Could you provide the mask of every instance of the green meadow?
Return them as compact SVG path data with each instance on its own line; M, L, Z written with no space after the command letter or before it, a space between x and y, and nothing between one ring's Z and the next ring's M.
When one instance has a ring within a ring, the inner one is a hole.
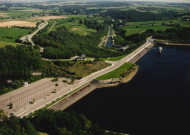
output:
M14 46L18 44L19 43L15 43L15 42L18 38L22 36L27 35L29 34L31 30L29 29L13 28L0 28L0 47L3 47L7 45L14 45Z
M98 80L105 80L115 78L120 78L122 74L126 72L127 70L128 69L132 67L134 65L131 63L124 63L123 65L116 69L112 71L97 78L95 79Z

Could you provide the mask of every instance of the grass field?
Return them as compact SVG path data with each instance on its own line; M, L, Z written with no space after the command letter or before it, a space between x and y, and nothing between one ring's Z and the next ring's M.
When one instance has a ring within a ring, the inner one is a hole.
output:
M9 15L11 19L20 19L29 18L32 14L32 12L20 11L9 11L5 12L0 12L3 13L7 13L8 17Z
M19 38L21 36L28 35L31 30L29 29L12 28L11 28L0 28L0 47L3 47L7 45L11 45L15 46L19 43L15 43L15 40Z
M120 78L122 74L126 72L127 70L128 69L132 67L134 65L131 63L124 63L123 65L116 69L108 73L97 78L95 79L98 80L105 80L115 78Z
M127 36L132 34L141 33L149 29L160 30L166 30L168 28L174 28L170 26L164 26L162 25L162 21L151 21L149 22L130 22L126 24L128 25L124 26L122 26L124 27L122 28L126 30L126 34Z

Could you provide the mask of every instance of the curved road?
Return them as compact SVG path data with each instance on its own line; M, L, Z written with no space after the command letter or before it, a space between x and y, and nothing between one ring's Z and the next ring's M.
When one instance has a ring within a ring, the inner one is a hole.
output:
M31 34L20 38L20 40L24 41L23 42L27 41L31 43L33 45L35 45L32 40L32 37L36 34L42 29L48 25L48 22L46 21L44 22L43 23L39 25L37 30Z

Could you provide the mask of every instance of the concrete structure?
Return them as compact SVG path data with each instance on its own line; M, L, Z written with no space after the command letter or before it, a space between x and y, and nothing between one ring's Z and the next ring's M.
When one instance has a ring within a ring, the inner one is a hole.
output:
M29 85L28 82L24 82L23 85L25 87L27 87Z

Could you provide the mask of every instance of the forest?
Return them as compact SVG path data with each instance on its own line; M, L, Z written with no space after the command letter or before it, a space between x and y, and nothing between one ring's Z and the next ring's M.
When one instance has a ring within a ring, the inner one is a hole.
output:
M32 71L38 70L42 68L43 64L41 57L39 53L39 50L31 46L27 46L19 45L16 47L11 46L7 46L4 48L0 48L0 79L1 77L0 84L0 93L4 93L9 90L5 88L8 84L7 85L7 80L24 80L21 82L22 81L15 81L14 84L13 88L16 88L22 86L22 83L25 80L30 78L32 80L36 78L31 78L31 75Z
M125 22L131 22L148 21L155 21L167 19L172 19L178 16L178 13L173 11L166 11L156 14L157 13L146 12L142 12L135 10L122 11L118 10L110 10L106 12L101 14L102 16L106 17L108 16L116 20L120 19L121 20Z
M108 133L104 130L97 124L93 123L89 120L83 115L77 114L73 112L56 111L52 110L46 110L42 111L42 110L37 112L33 115L28 117L20 118L15 116L7 117L4 113L4 112L0 110L0 131L1 135L40 135L39 132L48 133L48 135L113 135L112 133ZM120 135L118 134L113 134L116 135Z
M158 31L154 34L153 38L157 39L168 40L173 42L184 43L190 43L190 29L188 28L184 28L180 27L176 29L175 28L171 29L168 29L164 31Z

